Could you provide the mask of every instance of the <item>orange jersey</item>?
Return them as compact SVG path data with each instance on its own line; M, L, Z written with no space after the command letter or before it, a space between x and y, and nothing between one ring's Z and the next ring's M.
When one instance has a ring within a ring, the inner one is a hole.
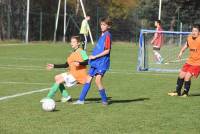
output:
M72 63L76 61L80 62L84 61L84 60L81 54L81 51L84 51L80 48L78 48L74 53L73 51L67 59L67 61L69 65L69 73L72 74L79 83L84 84L86 81L87 75L87 71L86 66L81 65L77 67Z
M200 66L200 36L199 36L195 39L193 39L191 35L187 38L187 42L190 53L189 51L189 57L186 63L190 64L191 65Z

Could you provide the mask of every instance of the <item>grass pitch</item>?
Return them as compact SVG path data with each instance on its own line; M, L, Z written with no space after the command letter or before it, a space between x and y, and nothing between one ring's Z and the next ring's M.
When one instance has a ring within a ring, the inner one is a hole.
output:
M199 102L200 94L200 79L192 80L191 94L188 98L176 97L171 97L167 96L167 92L174 89L178 73L166 73L144 72L140 73L136 71L138 47L127 43L114 43L112 47L111 58L111 69L106 74L103 80L111 104L106 107L101 105L97 89L93 82L88 95L85 105L73 105L69 103L63 103L59 102L61 96L58 92L55 97L57 106L55 112L44 112L41 108L40 99L46 95L47 91L35 93L17 97L0 100L0 133L3 134L153 134L157 133L172 134L195 134L200 133L200 106ZM54 75L66 71L63 69L56 69L52 71L47 71L44 66L48 63L64 63L67 55L71 52L70 45L60 43L56 44L40 43L41 44L17 45L10 45L0 44L0 98L47 88L51 86L54 81ZM82 86L76 86L68 90L74 101L77 99L81 90ZM91 44L87 51L90 55L93 46Z

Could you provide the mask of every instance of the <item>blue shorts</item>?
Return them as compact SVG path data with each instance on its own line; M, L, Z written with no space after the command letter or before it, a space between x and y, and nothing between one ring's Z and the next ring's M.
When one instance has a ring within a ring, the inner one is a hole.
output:
M91 67L89 70L88 75L89 73L89 76L93 77L97 75L99 75L103 76L106 72L106 70L103 70L96 68Z

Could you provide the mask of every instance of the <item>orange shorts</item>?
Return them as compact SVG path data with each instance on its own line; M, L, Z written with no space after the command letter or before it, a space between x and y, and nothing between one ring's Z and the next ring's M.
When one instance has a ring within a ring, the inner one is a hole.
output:
M197 78L200 73L200 66L197 66L191 65L187 63L185 63L182 68L181 70L184 72L188 72L192 74L193 76Z

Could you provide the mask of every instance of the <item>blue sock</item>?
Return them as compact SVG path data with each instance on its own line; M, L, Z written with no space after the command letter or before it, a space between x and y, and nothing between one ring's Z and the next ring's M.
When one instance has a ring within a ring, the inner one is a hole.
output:
M82 91L79 98L80 101L84 101L88 91L89 91L90 87L90 83L85 83L82 89Z
M101 89L100 91L99 89L99 93L101 97L102 101L103 102L107 102L107 98L106 94L105 89Z

